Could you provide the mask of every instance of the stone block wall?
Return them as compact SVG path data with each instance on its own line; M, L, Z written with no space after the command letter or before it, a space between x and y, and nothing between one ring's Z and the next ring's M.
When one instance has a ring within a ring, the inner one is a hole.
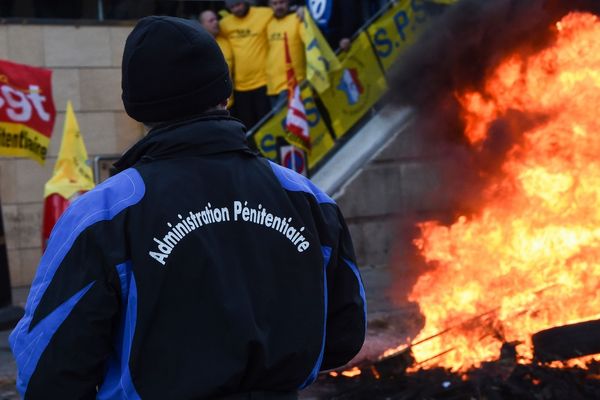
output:
M423 321L415 304L406 302L404 296L406 290L411 287L416 276L410 264L413 260L405 253L410 246L410 234L415 221L420 220L447 218L453 207L453 190L448 190L448 182L443 172L453 167L453 158L442 145L438 146L424 139L421 133L412 124L406 124L388 141L375 157L353 176L339 192L333 194L345 217L352 237L368 300L369 320L384 324L391 338L383 341L383 347L374 351L390 347L389 342L393 342L402 337L413 336L422 328Z
M0 25L0 59L52 69L53 96L57 114L48 156L44 166L25 158L0 158L0 195L8 253L11 282L14 287L25 286L31 284L41 253L41 221L44 184L50 178L60 145L67 99L71 99L90 158L103 154L119 154L143 136L143 127L125 114L121 101L120 68L124 42L133 26L68 26L46 25Z
M443 214L450 204L447 195L448 191L437 190L442 186L441 172L450 161L440 149L428 146L415 128L409 124L394 136L376 156L366 165L334 196L346 219L355 247L358 263L364 267L380 267L388 264L393 250L399 224L403 218Z

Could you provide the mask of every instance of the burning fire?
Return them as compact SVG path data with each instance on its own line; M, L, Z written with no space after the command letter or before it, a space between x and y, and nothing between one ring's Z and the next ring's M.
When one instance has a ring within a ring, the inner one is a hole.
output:
M556 38L551 47L531 56L515 54L502 62L488 80L484 92L464 92L455 94L463 108L467 138L477 150L488 136L493 123L500 118L513 127L511 116L533 116L538 123L517 134L521 137L508 152L499 176L490 182L482 195L482 208L475 217L462 216L450 227L432 221L419 224L421 235L414 243L433 270L421 276L412 290L409 299L418 302L427 324L413 343L422 342L411 347L416 360L423 367L433 364L456 370L464 370L498 358L503 343L515 343L519 361L526 363L532 360L531 334L547 328L600 317L600 116L600 20L591 14L571 13L556 24ZM430 340L424 340L441 332L445 332Z
M333 371L328 374L333 377L337 377L341 375L342 376L350 378L361 375L362 371L357 367L354 367L351 369L340 372Z

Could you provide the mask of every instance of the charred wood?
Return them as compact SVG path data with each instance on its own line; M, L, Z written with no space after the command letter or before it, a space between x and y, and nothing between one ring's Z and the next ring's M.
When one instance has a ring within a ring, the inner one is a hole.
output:
M401 374L382 376L378 379L365 371L359 376L353 378L324 376L320 376L317 386L327 384L330 389L323 397L311 396L310 399L361 400L365 399L374 400L384 399L393 400L545 400L567 399L571 400L600 399L600 362L593 361L588 364L588 369L578 368L555 368L542 364L519 365L508 357L494 362L485 363L479 368L463 373L454 373L446 369L436 368Z
M535 358L543 362L556 361L561 361L600 353L600 320L595 320L580 323L551 328L537 333L532 336Z

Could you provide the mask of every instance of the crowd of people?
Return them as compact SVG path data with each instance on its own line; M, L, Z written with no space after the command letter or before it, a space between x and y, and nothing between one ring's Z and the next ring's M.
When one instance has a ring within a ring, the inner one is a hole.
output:
M214 36L222 50L230 68L234 84L233 100L230 104L230 110L233 115L243 121L248 128L252 127L262 119L270 110L287 99L286 41L296 79L301 82L306 76L304 10L288 0L268 0L268 7L256 6L245 0L225 0L228 14L219 21L217 12L205 9L199 16L199 20L203 27ZM351 36L363 23L358 9L360 1L334 1L331 16L330 29L323 31L332 48L339 48L343 51L349 49Z
M286 36L296 79L301 82L306 76L306 63L304 54L305 36L303 22L306 0L231 0L192 2L188 1L158 0L141 2L134 0L75 1L71 0L8 0L0 6L0 12L4 17L13 18L68 19L137 19L146 15L168 15L194 19L198 18L203 27L215 37L225 56L234 80L234 94L229 103L230 112L245 123L248 128L255 126L269 111L287 98L287 81L284 40ZM321 6L329 9L327 21L319 26L332 49L349 50L352 35L376 12L391 0L327 0Z

